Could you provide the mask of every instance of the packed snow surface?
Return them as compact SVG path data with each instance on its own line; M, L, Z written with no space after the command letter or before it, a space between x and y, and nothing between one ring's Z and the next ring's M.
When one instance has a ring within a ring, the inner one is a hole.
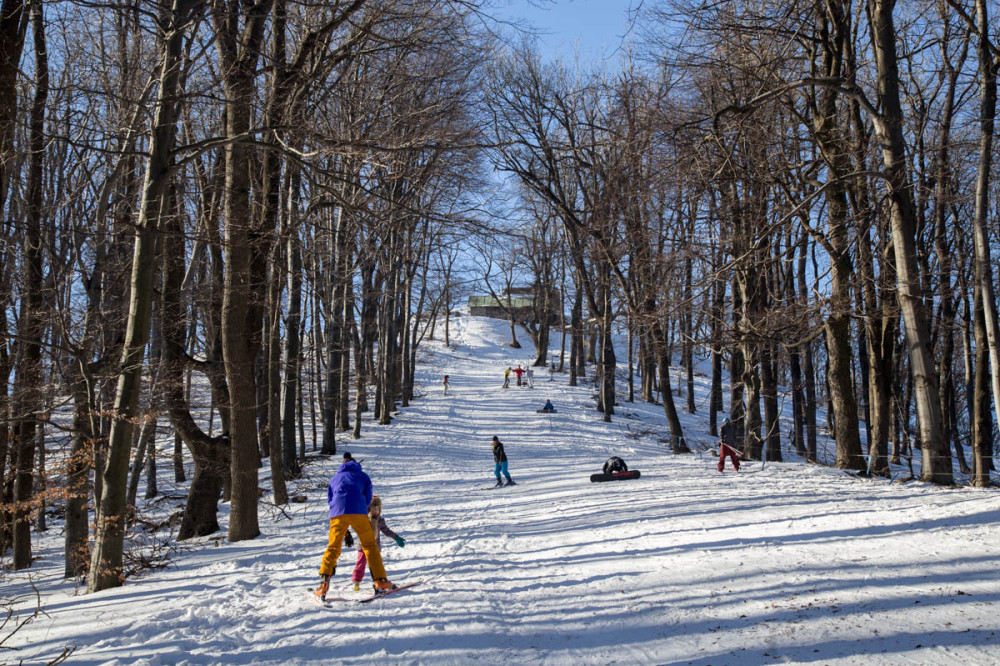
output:
M592 384L569 388L566 375L537 370L533 388L501 388L503 369L532 361L530 349L512 349L504 322L462 316L453 321L451 349L436 340L422 343L418 397L385 427L365 422L362 440L339 439L339 450L350 450L373 479L388 525L407 540L403 549L382 538L388 576L399 584L422 580L420 586L365 605L349 582L356 551L344 547L329 596L344 598L326 609L310 597L327 537L326 484L341 458L314 458L291 492L307 495L306 503L262 507L262 536L233 544L224 540L228 506L221 505L222 533L180 545L168 568L131 578L124 587L87 596L75 581L62 579L62 534L56 521L36 543L37 563L28 571L2 574L0 592L24 618L35 608L37 587L43 612L5 643L0 662L44 663L71 647L71 664L743 664L1000 664L1000 495L995 491L860 479L830 467L807 464L786 450L783 463L748 462L737 476L729 467L721 476L710 453L671 454L661 406L622 400L610 425L596 412ZM708 378L698 377L697 413L682 415L691 448L708 447ZM642 473L638 480L594 484L588 480L614 454ZM504 442L516 486L493 489L492 435ZM555 415L536 414L547 397L557 406ZM442 395L441 376L450 375L450 394ZM161 480L161 492L184 495ZM153 514L162 503L148 503L143 511Z

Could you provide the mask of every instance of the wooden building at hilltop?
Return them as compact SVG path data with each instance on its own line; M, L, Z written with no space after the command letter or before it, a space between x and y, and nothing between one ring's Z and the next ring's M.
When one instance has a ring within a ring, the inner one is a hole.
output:
M541 306L536 305L539 290L532 287L513 288L500 295L499 301L491 295L474 295L469 297L469 307L470 315L487 317L508 320L513 313L514 320L519 323L536 323L545 315L541 311ZM559 313L561 301L558 290L554 289L549 293L548 308L549 325L554 325L560 320Z

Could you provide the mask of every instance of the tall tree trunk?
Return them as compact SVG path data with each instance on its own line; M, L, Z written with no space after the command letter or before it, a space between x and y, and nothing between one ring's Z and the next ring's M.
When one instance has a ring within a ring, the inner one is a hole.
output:
M197 0L173 0L169 15L169 29L164 35L156 111L149 146L149 157L138 219L135 228L130 300L126 334L113 412L115 416L109 438L107 467L103 472L103 488L88 581L88 592L95 592L123 584L123 568L125 484L139 395L144 354L150 331L150 317L154 291L156 232L168 198L166 194L170 176L171 153L176 137L176 116L184 32Z
M3 0L0 6L0 211L6 210L6 201L9 188L11 167L14 160L14 146L15 130L18 119L18 78L29 15L25 0Z
M281 390L283 386L281 372L282 365L280 332L281 328L281 306L284 277L281 269L283 244L280 238L272 245L271 275L268 290L268 313L269 319L267 351L267 396L268 426L266 437L268 441L268 453L271 475L273 500L276 505L288 504L288 495L285 480L285 454L282 442ZM284 228L284 235L291 235L290 229Z
M180 216L172 215L163 220L163 282L160 311L161 350L159 364L163 403L175 432L175 445L182 442L191 452L194 469L177 539L182 540L195 536L204 536L218 531L218 503L228 472L228 387L225 381L225 373L220 361L221 351L216 322L210 320L205 328L217 331L208 341L207 361L196 364L207 375L212 393L212 404L218 407L222 422L222 435L213 437L200 428L190 413L190 363L188 349L189 320L195 319L188 312L184 287L185 263L185 242ZM175 450L175 475L178 470L183 474L182 455ZM213 270L213 294L222 278ZM216 302L208 309L209 313L217 311L218 296L214 296ZM213 252L219 252L217 243L213 242ZM206 229L217 221L206 221Z
M815 135L826 160L831 175L826 185L827 217L827 250L831 256L829 314L825 322L825 337L827 346L829 395L832 409L837 468L861 471L866 468L860 439L857 402L852 374L853 361L851 327L852 302L851 289L852 270L848 229L849 217L848 197L844 179L853 171L843 132L837 122L844 114L838 114L836 92L823 89L813 122ZM849 58L850 42L850 16L839 2L829 2L824 34L823 68L827 77L851 76L844 61Z
M942 41L942 68L946 75L947 84L940 122L941 126L934 159L934 177L936 181L933 199L933 226L934 246L938 259L937 297L940 321L938 335L940 350L938 366L941 408L944 430L953 442L961 473L968 474L969 470L962 448L955 419L954 343L956 318L954 288L952 282L953 262L950 242L948 238L947 211L950 202L954 196L950 163L951 129L954 121L956 92L960 68L965 60L968 42L963 40L963 49L956 67L949 59L950 33L946 32Z
M997 103L997 80L1000 58L994 56L989 43L991 26L988 17L986 0L976 0L976 21L979 31L977 46L980 80L980 139L975 196L974 230L976 287L982 294L981 301L990 369L990 383L992 391L995 421L1000 423L1000 326L993 280L989 230L989 197ZM988 448L993 448L986 443L982 444Z
M296 168L288 177L286 212L289 233L287 241L288 301L288 309L285 326L286 330L286 338L283 363L284 373L281 395L280 421L281 425L281 449L283 454L284 466L289 476L296 477L300 475L301 471L296 458L296 400L301 356L302 280L302 257L295 216L298 203L299 173Z
M975 354L976 358L973 389L973 406L971 427L972 457L971 485L978 487L988 487L990 483L990 471L992 467L992 456L993 424L989 407L989 355L984 308L981 307L982 291L976 289L974 297L974 330L976 346Z
M903 134L903 113L900 101L896 34L893 17L894 0L867 0L877 66L877 80L882 113L874 125L882 148L897 273L898 300L905 326L922 456L921 473L922 480L939 484L953 483L951 452L943 431L937 376L929 323L917 260L916 234L916 220L906 162L906 146Z
M670 357L667 339L668 333L663 323L657 322L649 327L650 345L656 358L663 407L670 433L672 453L687 453L691 451L687 446L679 416L672 394L669 367Z
M95 408L93 402L92 378L88 376L86 359L77 358L73 364L71 391L74 403L72 439L70 455L67 465L67 491L65 507L65 538L64 543L65 577L76 577L86 573L90 554L89 539L89 477L92 464L90 451L93 447L93 441L99 434ZM86 321L83 327L88 328Z
M260 534L258 511L258 470L260 462L256 421L256 390L254 369L261 333L260 304L251 302L251 296L262 294L256 256L267 251L260 235L263 229L255 228L250 204L252 151L243 139L250 129L252 107L256 92L254 82L270 5L269 0L246 6L213 0L212 15L225 93L226 168L225 173L225 266L222 327L223 355L230 400L230 517L228 538L233 542L254 538Z
M21 305L18 324L19 350L15 373L14 418L18 453L15 473L13 539L13 566L16 571L29 567L31 562L30 506L33 499L34 463L40 432L39 416L43 411L41 342L46 326L45 321L43 287L42 207L42 171L45 148L45 109L49 84L43 8L41 0L32 0L30 9L36 70L35 93L30 114L27 196L25 227L23 235Z

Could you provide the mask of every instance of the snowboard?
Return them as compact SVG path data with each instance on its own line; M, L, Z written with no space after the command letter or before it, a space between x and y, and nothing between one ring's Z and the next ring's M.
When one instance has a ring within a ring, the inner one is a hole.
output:
M635 479L640 478L640 473L637 469L624 472L616 472L608 474L600 473L594 474L590 476L590 482L601 482L622 480Z
M540 409L535 411L537 412L535 413L544 414L553 414L557 413L557 411L553 409L554 410L548 410Z

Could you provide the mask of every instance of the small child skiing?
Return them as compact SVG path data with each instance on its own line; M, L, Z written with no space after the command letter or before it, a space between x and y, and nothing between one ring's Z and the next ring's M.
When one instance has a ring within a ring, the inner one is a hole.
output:
M449 382L449 375L445 374L443 377L443 395L447 395L448 394Z
M381 545L380 540L381 533L393 539L400 548L405 547L405 540L388 527L384 518L381 514L382 504L379 495L374 495L368 511L369 520L375 535L376 546L380 549ZM352 581L354 585L354 590L358 591L367 566L367 558L363 549L359 548L357 552L357 560L352 575Z
M495 487L499 487L503 485L511 486L516 484L512 479L508 471L508 462L503 445L500 441L497 436L493 436L492 441L492 445L495 463L495 468L494 472L497 480ZM501 472L506 478L506 484L504 484L501 478Z
M522 387L522 376L525 371L521 368L520 363L513 371L516 376L516 383L517 387Z

